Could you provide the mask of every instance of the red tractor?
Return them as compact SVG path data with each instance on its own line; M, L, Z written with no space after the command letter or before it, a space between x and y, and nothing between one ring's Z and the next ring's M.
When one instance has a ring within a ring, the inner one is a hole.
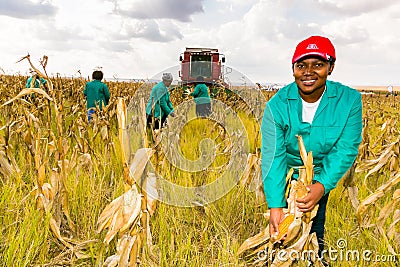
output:
M182 85L191 85L195 84L197 76L202 76L204 79L204 83L212 85L220 84L226 87L223 77L223 65L222 65L225 61L225 56L217 51L219 49L203 48L186 48L185 52L180 57L181 65L181 69L179 73L181 80Z

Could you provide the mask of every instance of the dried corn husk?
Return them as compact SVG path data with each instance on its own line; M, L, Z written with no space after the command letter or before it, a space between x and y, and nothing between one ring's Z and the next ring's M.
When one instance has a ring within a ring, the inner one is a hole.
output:
M119 232L123 232L130 228L133 224L137 223L140 218L141 206L141 199L142 195L138 193L137 187L133 186L130 190L126 192L122 195L114 200L108 205L106 207L100 215L97 224L97 232L99 233L103 230L108 228L109 229L105 237L104 242L108 244L115 236Z
M255 249L254 253L267 249L271 251L275 248L275 253L291 253L293 252L300 253L305 245L310 246L318 251L318 244L315 245L316 240L315 235L310 235L312 220L316 215L318 208L317 204L312 211L304 214L298 210L296 200L305 197L308 193L307 185L311 184L314 174L312 152L307 153L301 136L297 136L299 144L300 154L304 164L299 170L299 180L290 180L294 170L292 168L288 173L286 179L288 186L290 189L287 199L289 209L285 211L285 218L279 226L279 232L277 237L269 237L269 227L253 237L247 239L239 248L238 255L249 249ZM292 260L289 258L281 262L277 256L270 262L272 266L291 266ZM319 266L318 259L313 259L313 262ZM274 255L268 255L268 262L272 257ZM282 245L278 242L283 240ZM257 265L260 260L256 260ZM267 220L270 217L266 216Z
M7 156L4 151L0 151L0 174L4 175L3 176L8 178L9 177L16 171L14 167L8 160Z
M252 248L259 246L259 245L269 241L270 236L269 229L269 225L259 233L256 235L245 240L239 248L237 252L237 255L239 255L243 253L245 251Z
M393 188L393 186L400 182L400 173L391 176L391 178L384 184L379 187L375 192L371 194L365 199L361 202L357 210L356 214L360 224L363 224L364 216L365 213L370 205L374 203L379 199L385 195L389 190Z

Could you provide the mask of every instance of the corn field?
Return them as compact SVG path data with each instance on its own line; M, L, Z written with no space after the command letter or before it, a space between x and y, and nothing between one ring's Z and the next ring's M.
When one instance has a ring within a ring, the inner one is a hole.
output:
M0 221L2 237L0 243L0 266L267 266L307 266L305 261L272 263L260 256L267 246L269 241L267 205L262 191L260 165L260 127L248 106L236 96L222 92L215 97L232 109L232 121L240 120L243 127L229 129L222 123L190 117L194 110L189 101L182 112L161 132L146 130L144 118L136 115L145 104L152 85L144 82L107 82L111 95L110 103L102 110L97 110L93 123L88 123L83 89L88 79L82 78L50 77L49 88L25 89L26 77L2 75L0 79L0 187ZM331 266L398 266L400 247L400 168L399 96L363 95L363 139L356 162L330 196L326 226L326 246L337 250L337 260L331 260ZM222 173L228 173L230 190L211 202L210 197L195 191L196 203L181 206L173 205L174 201L189 198L165 185L161 202L145 189L161 187L158 177L162 176L167 182L185 187L197 187L215 182ZM200 159L204 149L202 145L216 149L214 155L203 159L207 167L189 172L191 162ZM247 159L238 166L241 172L228 172L235 155ZM175 107L186 101L178 89L170 94ZM255 98L252 104L262 111L266 102ZM368 258L354 256L354 251L370 253ZM311 238L303 242L310 247L314 244ZM267 101L274 92L263 92ZM299 251L305 250L304 245L295 249ZM349 251L353 253L351 258L346 257Z

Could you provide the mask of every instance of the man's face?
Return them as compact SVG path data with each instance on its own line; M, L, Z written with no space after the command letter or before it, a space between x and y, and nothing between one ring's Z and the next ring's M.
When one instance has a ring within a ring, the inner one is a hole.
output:
M316 102L323 93L328 75L333 71L334 64L317 57L308 57L300 60L294 64L293 69L293 75L301 96L306 102Z
M172 81L173 80L163 80L164 85L167 87L171 85Z

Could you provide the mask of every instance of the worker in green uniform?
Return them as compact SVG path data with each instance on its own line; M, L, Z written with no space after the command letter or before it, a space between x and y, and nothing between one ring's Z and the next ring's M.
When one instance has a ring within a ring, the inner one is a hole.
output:
M30 72L31 76L27 79L26 86L26 88L40 88L40 84L45 85L46 85L47 81L43 78L39 77L39 76L35 71L31 69Z
M27 79L26 86L26 88L40 88L41 85L46 89L47 80L43 78L42 78L37 74L35 70L31 69L30 68L30 72L31 76ZM34 93L33 93L28 96L23 97L27 100L33 100L35 96Z
M92 81L86 83L85 88L83 93L86 98L86 102L88 121L91 121L95 112L97 106L101 111L104 105L108 105L110 97L110 93L108 88L106 84L102 82L103 76L103 71L97 70L92 73Z
M155 129L159 129L164 126L166 120L169 115L174 116L174 109L172 103L170 99L170 94L168 90L169 87L173 81L173 77L171 73L163 73L162 77L162 81L158 83L152 88L148 102L146 107L147 125Z
M289 84L278 91L267 103L262 122L262 172L265 196L270 210L270 220L269 224L271 236L278 234L278 227L284 218L283 208L287 207L287 202L285 198L285 178L290 168L303 165L300 155L296 134L302 136L307 151L312 151L315 174L307 196L297 200L297 207L302 212L309 212L319 203L319 209L313 222L311 231L316 233L319 244L319 252L321 257L323 249L325 214L329 193L337 184L340 179L352 165L358 153L358 147L361 141L362 123L362 107L361 96L359 92L340 83L326 80L334 69L336 57L335 49L330 40L320 36L312 36L298 43L292 59L292 67L294 82ZM298 178L298 174L295 170L294 179Z
M204 82L204 78L202 76L198 76L196 79L196 86L194 87L194 91L189 95L194 97L194 100L196 104L196 115L199 117L207 117L211 112L211 106L209 93L208 88Z

